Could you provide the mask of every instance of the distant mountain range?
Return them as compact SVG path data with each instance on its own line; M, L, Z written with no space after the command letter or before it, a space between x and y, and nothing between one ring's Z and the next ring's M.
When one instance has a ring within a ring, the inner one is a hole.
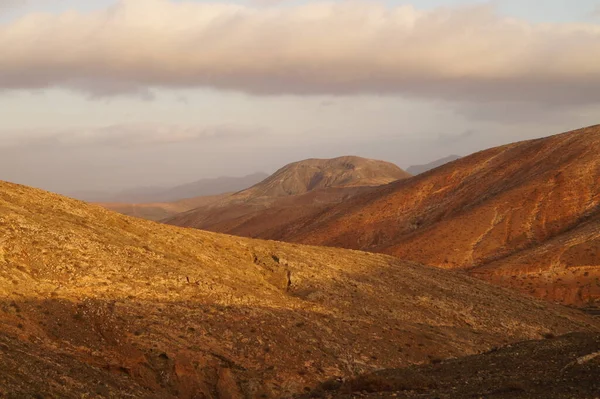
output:
M219 195L201 196L170 202L138 203L113 202L97 203L107 209L126 215L154 221L159 221L199 207L217 203L233 194L231 193L224 193Z
M414 176L421 174L446 164L452 162L461 158L461 156L455 155L451 155L446 157L432 162L427 164L419 165L412 166L406 169L408 173Z
M242 190L263 180L269 175L261 172L241 177L223 177L202 179L192 183L184 184L172 187L142 187L129 189L116 193L94 192L81 192L71 194L71 197L90 202L117 203L124 203L128 204L139 203L151 203L172 202L202 196L210 196Z

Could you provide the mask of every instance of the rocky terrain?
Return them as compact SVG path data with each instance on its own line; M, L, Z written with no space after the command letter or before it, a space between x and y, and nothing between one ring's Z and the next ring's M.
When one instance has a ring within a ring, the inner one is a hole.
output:
M0 396L11 398L137 397L142 398L280 398L309 392L328 380L353 376L483 352L497 346L571 332L598 332L600 322L582 312L528 298L458 273L428 267L384 255L248 239L159 224L114 213L100 207L23 186L0 183Z
M381 187L310 215L272 232L267 238L380 252L442 268L467 270L477 276L553 301L580 306L595 306L600 300L600 264L598 219L600 210L600 126L596 126L545 138L506 145L477 153L417 176Z
M591 219L583 222L571 230L532 248L481 266L470 271L473 275L494 283L508 287L515 288L527 294L554 301L586 307L600 311L600 214L595 214Z
M337 380L328 381L305 397L310 398L348 399L353 398L449 398L498 398L597 399L600 394L600 334L585 334L575 333L556 338L549 336L545 340L525 342L493 350L484 354L449 360L436 359L431 365L410 367L405 369L385 370L353 378L343 383Z
M165 219L165 223L186 227L192 227L210 231L254 237L269 237L283 227L299 219L319 212L330 205L340 203L360 193L366 192L378 186L409 177L402 169L390 163L357 157L348 156L332 159L311 159L287 165L257 185L220 200Z

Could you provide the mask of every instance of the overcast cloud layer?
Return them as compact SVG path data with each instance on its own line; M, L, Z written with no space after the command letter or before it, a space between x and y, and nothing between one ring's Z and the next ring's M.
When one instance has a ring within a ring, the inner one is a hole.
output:
M489 1L500 6L498 13L492 5L437 8L424 11L415 7L475 2L471 0L413 0L415 6L391 7L400 0L387 0L383 3L343 0L336 3L268 0L232 0L211 4L199 1L149 0L0 0L0 179L32 185L68 194L88 190L110 191L142 186L170 186L222 175L242 176L257 171L271 172L290 162L316 157L327 158L351 154L395 162L402 167L429 162L453 154L466 155L474 151L524 139L540 137L600 122L600 19L573 16L592 11L594 0L555 0ZM585 20L589 23L533 23L537 21ZM512 14L505 5L522 5L527 10ZM522 15L527 20L503 17L499 15Z
M100 96L125 93L148 95L148 88L202 86L261 94L356 94L381 93L469 101L527 101L552 104L591 104L600 102L600 24L537 24L499 17L491 5L420 11L410 6L390 7L370 2L313 3L294 7L257 7L234 4L176 3L165 0L121 0L113 7L93 13L34 14L0 25L0 89L20 88L69 87Z

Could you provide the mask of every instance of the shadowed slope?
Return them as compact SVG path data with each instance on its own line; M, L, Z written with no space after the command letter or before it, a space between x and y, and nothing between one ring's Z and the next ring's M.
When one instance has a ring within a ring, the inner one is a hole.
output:
M160 397L231 397L257 397L278 398L300 392L330 378L404 366L436 357L442 358L479 352L497 344L576 330L598 330L597 322L577 311L539 302L458 274L414 264L383 255L252 240L163 225L124 216L57 195L17 185L0 182L0 354L14 364L20 356L31 371L9 367L2 370L3 389L22 397L42 393L74 398L93 391L100 396Z
M402 398L406 399L413 398L473 398L572 399L596 399L600 390L600 381L597 377L600 373L600 334L582 334L578 333L539 341L524 342L480 355L444 361L437 359L432 365L396 370L385 370L351 379L342 385L333 381L323 385L330 388L329 392L321 389L307 396L311 398Z

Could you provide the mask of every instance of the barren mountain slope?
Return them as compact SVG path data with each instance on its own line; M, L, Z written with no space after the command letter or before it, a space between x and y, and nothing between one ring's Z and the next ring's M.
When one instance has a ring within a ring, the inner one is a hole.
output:
M600 213L596 212L590 220L583 222L571 230L531 248L471 270L471 274L496 284L517 289L524 293L549 300L586 307L600 305L600 231Z
M573 287L575 292L555 295L544 290L549 281L559 281L572 267L585 267L591 282L600 276L600 256L595 250L597 239L590 241L577 237L569 239L569 243L577 242L577 251L589 254L585 257L577 256L581 263L566 263L559 257L540 256L538 246L573 229L600 213L600 128L596 126L551 137L512 144L477 153L413 178L391 184L357 197L286 227L272 236L285 240L382 252L408 259L445 268L472 269L492 262L499 267L502 259L532 249L529 263L537 264L534 269L513 264L516 275L527 276L529 289L549 298L580 305L600 299L597 282L591 291ZM551 271L540 280L538 271Z
M357 157L347 156L333 159L311 159L290 164L282 168L261 183L216 202L164 219L165 223L186 227L191 227L218 232L255 237L269 236L271 231L278 231L281 226L289 224L300 218L316 213L329 205L339 203L359 193L368 191L371 187L389 183L409 176L405 171L390 163Z
M0 324L1 388L8 397L51 397L80 398L84 393L101 397L214 398L280 398L315 387L319 381L454 356L476 353L502 343L577 330L599 330L598 322L576 311L526 298L463 275L419 265L383 255L253 240L169 226L128 217L47 192L0 182Z
M330 206L341 202L361 193L374 189L373 187L335 187L312 191L307 193L282 197L259 197L240 200L234 195L212 203L163 219L162 222L183 227L192 227L210 231L256 238L273 238L278 231L288 225L304 217L316 214Z

